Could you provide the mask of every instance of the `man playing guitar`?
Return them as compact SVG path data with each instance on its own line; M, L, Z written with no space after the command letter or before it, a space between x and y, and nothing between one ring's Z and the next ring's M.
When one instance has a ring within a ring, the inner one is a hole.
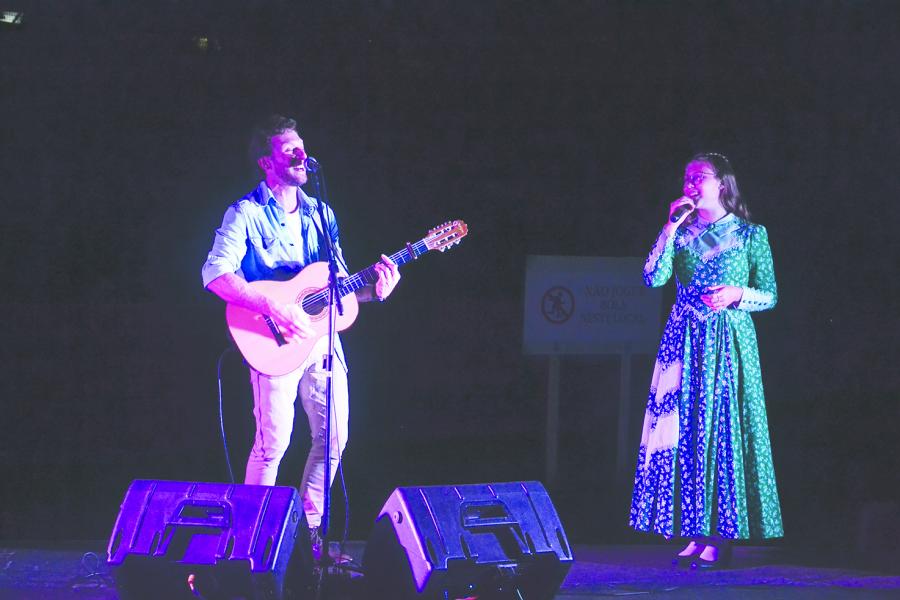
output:
M202 270L203 285L234 308L265 318L282 344L310 342L317 335L309 315L299 303L275 297L261 283L254 287L251 282L290 280L306 266L325 260L324 227L330 231L342 277L348 274L340 247L337 222L331 208L324 204L325 224L321 223L317 199L307 196L300 187L308 181L305 147L294 120L275 114L255 129L250 142L250 155L265 175L254 190L228 207ZM327 334L311 344L310 354L288 373L265 374L251 360L250 377L254 395L255 439L246 467L245 484L274 485L280 461L288 447L292 431L295 398L299 398L308 418L312 442L300 486L300 490L315 555L322 552L318 529L321 522L325 484L325 405L326 373L323 362L328 340ZM340 455L347 443L349 406L346 362L339 340L336 336L332 386L333 394L329 486L334 478ZM401 277L396 262L383 254L380 261L370 268L370 283L352 291L357 302L382 301L389 296Z

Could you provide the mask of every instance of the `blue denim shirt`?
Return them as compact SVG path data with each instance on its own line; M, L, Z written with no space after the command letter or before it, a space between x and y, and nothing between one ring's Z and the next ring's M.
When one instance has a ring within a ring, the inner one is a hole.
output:
M254 190L228 207L221 226L216 232L213 244L201 271L204 288L224 273L235 273L249 282L260 280L288 280L309 264L325 259L317 199L308 196L298 187L300 205L301 239L293 239L284 219L285 213L263 180ZM348 272L340 246L337 221L331 208L323 203L326 222L334 241L339 267ZM346 365L338 338L336 346L338 358Z
M212 248L202 269L203 286L207 287L211 281L226 273L236 273L249 282L260 280L285 280L291 278L307 265L325 259L321 246L323 242L320 230L317 200L308 196L299 188L301 219L301 240L292 239L289 228L285 226L284 212L263 180L253 191L228 207L225 213L221 227L217 230ZM333 211L325 204L325 218L334 241L340 266L347 270L340 247L338 227Z

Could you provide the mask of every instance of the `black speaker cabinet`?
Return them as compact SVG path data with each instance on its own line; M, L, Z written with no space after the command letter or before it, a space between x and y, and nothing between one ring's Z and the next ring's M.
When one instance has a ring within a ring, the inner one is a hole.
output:
M309 536L299 496L295 488L152 480L134 480L126 493L108 545L108 562L114 575L120 599L140 599L255 599L312 598L313 572Z
M532 600L552 600L574 560L572 552L555 509L544 487L538 482L512 482L493 484L397 488L387 500L377 519L364 553L365 582L371 598L434 598L443 600L476 597L480 600L510 598Z

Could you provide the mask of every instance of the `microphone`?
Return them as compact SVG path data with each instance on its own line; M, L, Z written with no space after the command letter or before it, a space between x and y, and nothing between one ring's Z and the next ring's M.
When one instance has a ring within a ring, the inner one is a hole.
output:
M695 210L695 206L685 204L678 207L672 214L670 218L670 222L675 223L679 221L684 215L691 212Z
M304 162L304 165L307 171L311 173L318 173L321 167L317 160L314 157L308 156L307 157Z
M692 211L694 209L689 205L682 205L676 209L673 213L670 218L670 222L675 223L681 219L683 215Z

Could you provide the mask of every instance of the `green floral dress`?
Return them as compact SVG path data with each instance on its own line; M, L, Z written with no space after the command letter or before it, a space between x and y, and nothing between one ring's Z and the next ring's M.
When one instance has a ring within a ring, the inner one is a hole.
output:
M778 298L766 229L729 214L715 223L706 223L697 218L692 224L680 227L671 238L661 233L643 269L647 286L663 286L675 272L677 298L665 328L655 364L638 457L629 525L639 530L686 537L716 535L730 539L770 538L784 535L774 473L755 329L749 312L773 308ZM740 304L718 311L711 310L700 299L709 286L723 284L744 288Z

